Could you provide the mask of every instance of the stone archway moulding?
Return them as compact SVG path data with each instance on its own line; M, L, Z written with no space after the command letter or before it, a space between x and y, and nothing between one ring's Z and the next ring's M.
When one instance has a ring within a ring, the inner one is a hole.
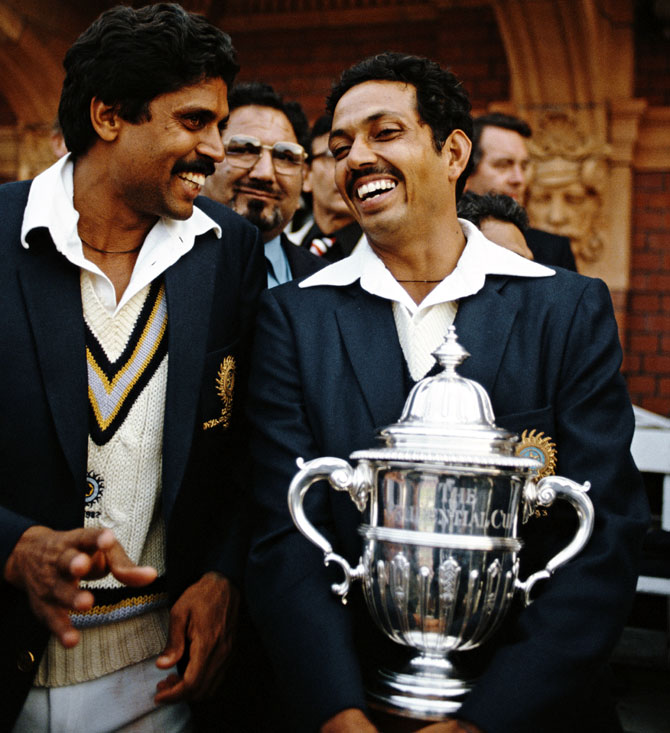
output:
M573 240L580 272L604 278L615 295L627 291L629 279L633 156L647 102L633 98L634 49L632 28L634 3L628 0L583 0L573 2L549 0L491 0L505 48L511 76L511 99L492 106L518 114L528 120L535 132L534 154L547 184L541 194L548 201L550 186L564 187L563 194L577 196L589 213L582 218L582 226L590 225L589 245ZM533 223L541 228L568 233L560 223L550 224L547 207L530 211ZM542 182L537 175L534 184L537 189Z
M4 72L0 81L0 89L10 105L19 124L32 125L51 120L57 106L63 75L61 60L36 34L27 19L20 15L6 4L0 4L0 52L0 64Z
M36 2L24 4L0 0L0 68L4 69L0 82L0 92L11 108L16 121L14 127L0 129L0 176L7 178L30 178L52 163L54 158L50 143L52 124L55 119L63 77L62 59L70 40L79 32L82 18L71 4L58 5Z

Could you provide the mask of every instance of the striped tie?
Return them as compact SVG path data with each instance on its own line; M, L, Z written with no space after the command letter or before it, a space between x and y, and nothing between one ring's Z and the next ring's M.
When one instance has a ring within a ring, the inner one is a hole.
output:
M333 237L325 237L313 239L309 248L310 252L314 254L319 256L323 256L330 247L335 243L336 239Z

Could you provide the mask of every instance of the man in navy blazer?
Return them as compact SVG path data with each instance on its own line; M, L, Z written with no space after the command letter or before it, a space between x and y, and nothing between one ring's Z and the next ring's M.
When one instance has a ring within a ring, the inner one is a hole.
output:
M70 154L32 181L0 187L3 253L0 280L3 321L0 366L0 476L0 620L2 625L0 730L31 730L93 731L120 727L140 718L162 730L190 730L187 702L216 690L231 646L247 544L243 509L246 435L242 411L252 327L258 297L266 282L262 246L257 230L229 209L199 196L205 180L224 155L221 131L228 117L227 90L239 67L228 35L177 5L158 4L138 10L120 6L105 12L68 51L59 117Z
M470 154L471 123L467 96L454 76L426 59L388 52L365 60L343 73L327 103L334 117L329 146L335 158L338 187L368 237L350 257L302 281L268 291L262 298L250 382L249 411L253 426L255 533L247 568L248 600L293 716L289 730L375 732L376 713L367 706L363 677L380 662L404 653L375 628L357 587L345 607L330 591L331 582L341 580L334 568L324 569L322 553L297 532L287 509L287 491L299 457L308 460L321 456L348 458L353 451L373 447L377 430L398 420L410 388L435 365L431 355L453 321L461 343L471 355L458 371L487 388L498 425L512 431L538 430L557 444L557 473L579 482L591 481L596 526L586 549L539 588L532 606L515 605L494 640L462 656L480 676L455 717L429 727L434 732L535 733L618 730L618 721L607 695L605 662L623 626L634 593L639 549L648 518L644 492L629 451L633 428L632 408L619 369L622 355L608 290L603 282L539 265L491 243L469 222L459 224L456 214L457 183ZM361 555L360 515L348 496L319 483L304 497L307 517L351 564ZM569 517L553 510L523 526L522 578L543 566L575 531Z
M473 123L472 150L466 186L467 190L482 195L492 192L509 195L521 204L525 205L529 177L530 157L526 142L532 135L531 127L525 121L511 115L499 113L494 113L476 117ZM536 261L549 266L559 266L573 271L577 269L569 238L533 228L527 228L523 233Z

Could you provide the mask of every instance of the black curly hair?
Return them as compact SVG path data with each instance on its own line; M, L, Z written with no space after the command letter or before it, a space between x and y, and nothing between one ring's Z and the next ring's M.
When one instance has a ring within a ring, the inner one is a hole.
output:
M430 126L435 148L439 153L453 130L460 129L471 139L472 132L471 104L467 93L462 84L452 72L441 67L438 63L426 58L397 52L385 52L364 59L343 72L338 81L334 83L326 102L326 111L332 115L341 97L353 87L368 81L394 81L410 84L416 88L417 110L420 119ZM459 179L456 192L458 199L462 191L470 168L469 164Z
M461 197L457 206L458 216L472 222L475 226L480 227L481 222L489 218L512 223L524 234L529 227L529 221L526 211L519 203L509 196L504 194L490 193L479 195L467 190Z
M85 154L97 139L90 118L90 101L97 97L106 104L117 106L120 117L133 123L150 119L149 104L157 97L209 78L221 78L230 88L239 69L235 51L229 36L208 22L204 17L185 11L180 5L172 3L159 3L136 9L126 6L117 6L105 12L79 37L68 51L63 62L66 73L61 95L58 115L67 148L75 158Z

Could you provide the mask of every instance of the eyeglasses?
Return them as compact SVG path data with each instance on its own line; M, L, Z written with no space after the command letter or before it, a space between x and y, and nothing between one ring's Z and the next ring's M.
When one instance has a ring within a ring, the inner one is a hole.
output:
M233 135L224 145L228 163L233 167L251 169L258 161L264 149L269 150L275 171L282 174L291 175L298 173L307 156L307 154L302 146L296 143L288 142L277 142L273 145L265 145L257 138L245 135Z

